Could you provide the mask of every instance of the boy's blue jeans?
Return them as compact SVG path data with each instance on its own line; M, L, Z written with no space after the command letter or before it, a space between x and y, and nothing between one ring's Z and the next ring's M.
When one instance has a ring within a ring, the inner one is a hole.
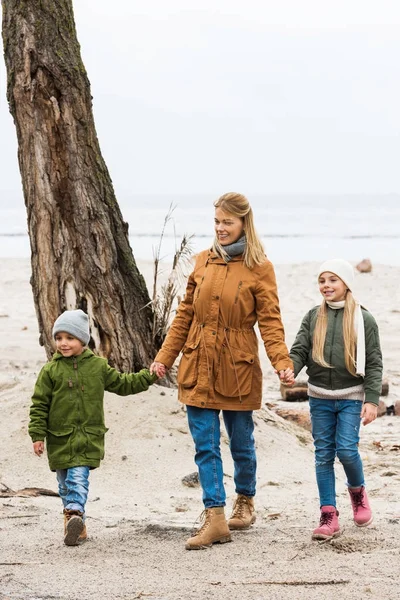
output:
M320 499L320 506L332 505L336 507L336 500L334 462L336 455L344 467L347 478L348 487L358 487L365 486L362 462L358 449L359 435L361 420L362 401L352 400L333 400L319 399L310 397L309 402L311 416L312 434L314 439L316 475Z
M90 468L87 466L79 466L56 471L59 493L63 503L64 508L70 510L77 510L85 514L85 506L87 501L89 486L89 478Z
M223 468L220 449L220 427L219 410L199 408L187 405L188 424L195 444L195 461L198 467L199 477L203 492L203 500L205 508L225 506L226 496L223 480ZM256 489L256 458L254 436L254 425L251 411L227 411L223 410L223 418L230 442L230 449L234 464L234 480L236 493L254 497Z

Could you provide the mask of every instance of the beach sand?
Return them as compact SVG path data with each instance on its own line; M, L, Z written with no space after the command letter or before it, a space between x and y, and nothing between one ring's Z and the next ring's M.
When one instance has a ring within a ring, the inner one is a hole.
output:
M335 540L327 543L311 542L311 532L318 522L319 512L311 434L268 411L266 404L307 409L307 403L289 403L281 401L278 381L260 345L265 382L262 410L255 414L258 465L257 522L249 532L233 532L233 542L195 553L184 550L184 543L203 508L200 489L183 486L181 478L195 470L193 447L184 411L177 399L177 390L154 385L148 392L125 398L106 393L105 406L107 424L106 457L101 467L90 474L91 485L87 510L88 541L80 547L65 547L62 542L63 516L59 497L0 497L0 599L131 600L144 597L151 600L204 599L330 599L340 596L346 599L371 598L393 600L399 597L400 523L400 417L384 416L363 429L360 446L375 521L366 529L354 527L342 466L336 466L338 503L343 534ZM30 262L24 259L3 259L0 264L0 329L1 343L0 368L1 430L0 443L0 483L14 490L33 486L57 491L55 475L49 471L46 458L34 456L27 430L30 397L37 374L46 359L44 351L38 344L38 329L30 285ZM400 399L400 268L376 265L371 274L357 274L357 295L378 320L384 357L384 374L390 385L389 400ZM305 312L320 300L315 282L318 263L275 266L288 345L292 342ZM229 513L234 496L233 469L224 433L222 443ZM149 285L152 279L152 263L138 264Z

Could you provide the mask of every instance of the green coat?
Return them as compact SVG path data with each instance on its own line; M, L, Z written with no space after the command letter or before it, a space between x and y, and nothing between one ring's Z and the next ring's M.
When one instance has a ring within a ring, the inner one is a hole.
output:
M108 429L105 426L103 400L105 390L123 396L145 391L157 378L145 368L138 373L123 374L110 367L106 360L95 355L87 348L80 356L64 358L60 353L56 353L51 361L42 368L35 386L30 411L29 434L33 442L46 440L47 451L50 469L54 470L80 466L98 467L104 456L104 436Z
M295 376L306 366L310 384L329 390L343 389L363 384L365 392L365 401L379 405L382 383L382 356L377 325L373 316L367 310L362 309L364 320L366 354L365 377L354 376L346 369L345 362L344 347L342 331L344 309L337 310L327 307L328 315L328 323L324 354L325 359L333 368L322 367L312 360L312 340L316 322L318 306L310 310L305 316L290 352L290 356L293 361L295 370Z

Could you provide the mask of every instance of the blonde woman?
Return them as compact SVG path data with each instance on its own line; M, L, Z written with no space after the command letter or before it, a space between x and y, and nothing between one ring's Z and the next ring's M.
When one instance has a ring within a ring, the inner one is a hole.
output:
M216 200L214 221L215 237L213 247L199 253L193 271L188 280L185 298L181 303L162 347L149 370L162 377L182 351L178 372L179 400L187 406L188 423L195 444L195 459L203 492L204 520L197 532L185 543L188 550L204 548L231 540L230 530L248 529L255 521L254 497L256 490L256 458L254 438L253 411L261 407L262 393L262 375L258 352L258 340L254 327L258 324L268 357L282 380L289 384L294 381L291 360L285 343L273 266L266 256L261 242L255 230L252 209L246 197L237 193L227 193ZM230 448L234 464L234 477L236 497L229 523L225 517L224 509L226 502L220 446L220 415L221 411L230 442Z
M332 259L322 264L318 273L319 290L323 298L321 305L310 310L305 316L290 353L294 365L295 377L306 364L309 378L308 387L310 409L315 451L316 476L320 499L320 524L313 532L312 539L329 539L340 534L336 502L334 462L336 455L344 467L353 511L354 522L358 527L368 526L373 520L365 485L362 462L358 449L360 422L366 425L376 419L382 380L382 358L377 324L372 315L355 301L352 293L354 281L354 269L348 262L341 259Z

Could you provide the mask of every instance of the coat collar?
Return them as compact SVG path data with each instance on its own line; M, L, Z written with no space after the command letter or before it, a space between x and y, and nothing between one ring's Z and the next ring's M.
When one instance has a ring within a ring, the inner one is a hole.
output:
M243 262L243 254L236 256L231 257L231 260L227 263L217 254L211 249L208 250L207 261L205 262L209 262L213 264L221 264L226 265L233 262Z

